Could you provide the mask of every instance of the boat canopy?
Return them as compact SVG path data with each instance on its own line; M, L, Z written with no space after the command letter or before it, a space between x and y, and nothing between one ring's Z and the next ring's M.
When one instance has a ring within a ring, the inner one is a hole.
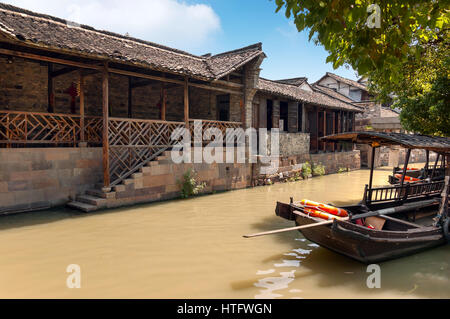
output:
M450 138L442 137L436 137L423 135L399 133L371 132L349 132L347 133L343 133L322 137L321 140L328 142L349 142L361 144L366 144L374 146L385 146L398 145L408 149L423 149L446 155L450 155Z

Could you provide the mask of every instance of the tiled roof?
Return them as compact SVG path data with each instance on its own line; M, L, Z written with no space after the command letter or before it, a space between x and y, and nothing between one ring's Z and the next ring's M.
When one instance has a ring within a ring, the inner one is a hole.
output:
M92 58L108 59L118 62L130 63L142 66L209 80L219 79L253 59L263 54L260 43L237 50L213 56L198 56L179 50L134 38L105 31L100 31L88 26L75 24L59 18L33 12L5 4L0 3L0 33L13 40L37 47L79 54Z
M382 146L387 145L399 145L406 148L417 149L424 149L437 152L442 154L443 153L450 154L450 138L444 137L437 137L422 135L417 135L401 133L373 132L351 132L347 133L341 133L320 138L323 141L330 141L334 142L341 141L347 141L355 143L371 144L375 141L380 143Z
M347 110L357 112L363 112L362 109L356 106L331 97L318 91L314 91L312 92L301 89L295 85L279 83L278 81L274 81L261 78L259 80L258 89L259 91L275 95L284 97L296 101L308 103L325 107L330 108Z
M317 82L315 83L317 84L324 78L327 76L332 78L339 82L341 82L351 86L353 86L362 90L367 91L367 87L364 85L356 81L339 76L333 73L327 72L325 76L320 80Z
M276 82L298 86L300 86L308 80L306 77L299 77L297 78L286 79L280 80L276 80Z
M347 103L351 103L355 102L353 100L331 88L320 85L316 83L316 84L313 85L313 89L329 96L333 98L335 98Z

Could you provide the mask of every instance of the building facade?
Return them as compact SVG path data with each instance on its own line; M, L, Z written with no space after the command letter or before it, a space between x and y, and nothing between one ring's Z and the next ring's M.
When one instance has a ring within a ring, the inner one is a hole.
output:
M359 152L348 145L335 145L321 142L320 137L335 133L354 130L360 107L323 93L302 78L273 81L259 78L260 66L265 57L261 43L221 54L200 56L133 38L74 24L58 18L32 12L0 3L0 214L40 209L68 204L84 211L177 198L180 194L180 183L187 171L194 170L199 180L205 183L204 193L250 187L261 178L260 167L249 163L199 164L189 163L175 164L169 156L175 141L170 138L176 129L185 128L195 136L195 120L202 120L201 133L215 127L225 134L227 129L250 128L281 129L280 171L294 172L306 161L329 163L326 171L331 173L343 167L359 168Z

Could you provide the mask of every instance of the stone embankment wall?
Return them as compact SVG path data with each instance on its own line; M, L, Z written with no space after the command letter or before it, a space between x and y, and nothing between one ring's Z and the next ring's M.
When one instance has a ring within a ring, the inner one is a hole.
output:
M124 206L132 204L145 203L180 198L181 196L181 184L184 179L183 175L190 171L198 184L204 184L204 188L198 194L204 194L245 188L251 186L251 164L245 163L221 163L203 164L185 163L177 164L172 161L170 152L166 152L164 156L160 157L157 161L151 162L149 166L143 168L140 173L136 173L122 184L113 188L113 191L107 200L107 207L110 208Z
M361 168L360 151L356 150L355 151L312 154L305 154L280 157L278 167L274 167L269 165L256 165L254 175L258 177L254 181L254 185L264 185L271 184L275 182L281 182L297 176L302 173L302 168L305 163L307 163L324 166L325 174L330 174L337 173L340 171L349 171L356 170Z
M22 149L0 149L0 213L24 211L60 206L65 204L79 194L101 182L103 177L102 162L102 148L24 148Z

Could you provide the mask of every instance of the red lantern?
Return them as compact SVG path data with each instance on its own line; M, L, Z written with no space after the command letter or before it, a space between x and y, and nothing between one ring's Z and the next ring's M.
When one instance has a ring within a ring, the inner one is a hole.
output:
M71 104L70 109L71 107L71 113L74 114L76 113L76 98L79 94L78 90L75 84L72 81L71 86L63 93L69 94L71 97Z

